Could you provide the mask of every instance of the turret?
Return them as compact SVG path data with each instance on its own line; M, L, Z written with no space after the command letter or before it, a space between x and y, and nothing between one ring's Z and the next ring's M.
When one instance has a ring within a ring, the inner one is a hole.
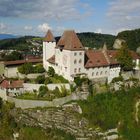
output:
M51 31L49 29L48 31L45 37L44 36L43 45L43 62L44 68L48 69L46 68L48 68L47 63L48 59L52 57L55 53L56 42L54 37Z

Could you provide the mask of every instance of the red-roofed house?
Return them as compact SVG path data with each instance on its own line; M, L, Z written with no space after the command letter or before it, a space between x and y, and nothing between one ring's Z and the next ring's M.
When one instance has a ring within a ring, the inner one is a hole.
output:
M50 30L49 30L46 35L43 44L43 66L47 71L50 66L54 68L56 73L63 76L70 81L73 81L75 76L80 75L86 75L90 79L107 79L110 83L114 77L118 77L121 69L119 64L116 59L116 56L117 50L107 50L107 48L105 44L102 50L86 50L84 46L83 46L75 32L73 30L69 30L65 31L60 39L56 45L56 43L54 38ZM138 66L139 62L139 57L136 53L132 51L131 54L133 58L137 65ZM138 67L134 67L137 68L139 68Z
M0 84L0 92L1 90L0 94L0 98L1 97L5 95L1 95L1 94L5 94L6 97L7 95L12 96L16 96L14 95L23 93L23 85L24 81L22 80L8 81L10 80L3 80Z

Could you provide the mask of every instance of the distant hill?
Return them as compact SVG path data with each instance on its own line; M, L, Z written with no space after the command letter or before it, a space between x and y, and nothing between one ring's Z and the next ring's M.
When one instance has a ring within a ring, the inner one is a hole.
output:
M107 34L103 34L95 33L88 32L86 33L79 33L77 34L82 43L85 47L95 48L99 49L97 48L102 48L104 43L106 43L108 47L108 48L112 48L113 44L115 40L116 36L111 35Z
M17 36L10 34L0 34L0 40L5 39L13 38L17 38Z
M140 47L140 29L136 29L134 30L129 30L118 33L117 37L116 38L125 40L127 43L129 48L132 50L136 51L137 48Z
M39 41L40 39L40 38L33 36L25 36L23 37L18 38L6 39L0 40L0 49L6 49L4 50L8 49L23 50L29 50L29 46L34 46L31 42L32 40L36 40L36 42L40 42L40 44L43 42Z
M118 35L117 36L106 34L101 34L90 32L81 33L77 33L77 34L83 45L83 46L93 48L97 48L97 49L102 47L105 42L110 50L111 48L112 50L115 39L121 39L126 40L127 43L129 48L133 50L136 50L139 46L140 48L140 29L136 29L136 30L125 31L118 33ZM23 36L25 37L16 38L12 38L8 39L0 40L0 49L11 49L26 50L30 50L29 47L30 45L36 46L36 43L40 44L41 47L42 45L42 39L44 38L33 36ZM60 36L56 37L56 41L58 41L60 37L58 37Z

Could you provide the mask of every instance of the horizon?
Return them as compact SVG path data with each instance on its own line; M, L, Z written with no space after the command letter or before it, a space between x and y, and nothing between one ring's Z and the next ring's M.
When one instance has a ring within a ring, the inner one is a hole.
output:
M33 0L26 0L22 1L14 0L0 0L0 34L11 34L19 36L25 36L29 35L36 36L44 36L49 28L51 29L54 35L54 36L58 36L62 35L63 31L67 29L74 29L77 33L86 32L91 32L105 34L117 35L118 32L126 30L130 30L139 28L140 22L139 18L140 16L138 13L140 12L140 0L129 1L131 0L123 0L125 1L118 0L114 1L110 0L96 1L98 0L69 0L65 1L59 0L51 0L53 1L45 0L39 0L41 1Z

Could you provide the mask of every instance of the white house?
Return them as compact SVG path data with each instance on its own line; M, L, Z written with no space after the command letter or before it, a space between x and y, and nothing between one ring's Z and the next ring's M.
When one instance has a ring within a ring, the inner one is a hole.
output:
M7 96L16 96L14 95L19 94L23 93L23 82L25 81L21 80L17 80L13 81L3 80L2 82L1 80L0 87L0 96L3 100L7 100Z
M103 78L108 80L108 82L111 82L114 77L118 77L121 69L119 63L116 61L115 56L117 52L116 50L107 50L107 48L105 44L103 48L104 49L98 50L88 49L88 50L83 46L75 32L72 30L68 30L64 32L62 36L59 40L57 44L50 30L48 30L43 42L43 65L46 70L48 70L49 66L53 67L54 68L56 73L63 76L70 81L73 81L75 76L81 75L85 75L90 79L103 79ZM139 57L135 55L135 60L138 65L139 62Z

